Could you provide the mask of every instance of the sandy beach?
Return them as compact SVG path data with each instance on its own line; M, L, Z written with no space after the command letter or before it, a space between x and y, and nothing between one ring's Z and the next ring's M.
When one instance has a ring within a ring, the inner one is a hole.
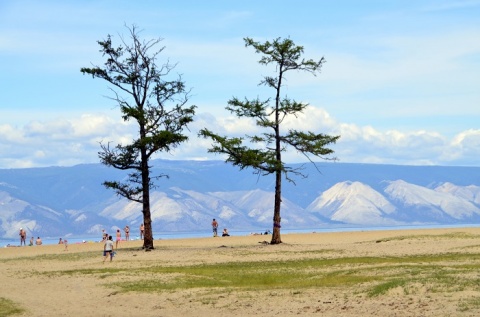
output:
M112 262L102 263L103 243L71 244L66 252L63 245L0 248L0 298L8 300L24 310L15 316L243 316L251 315L280 316L480 316L480 310L480 228L440 229L293 234L283 234L281 245L267 245L271 236L237 236L155 241L155 250L148 252L141 250L141 241L122 242ZM269 287L254 288L218 285L208 287L172 286L168 289L144 291L133 289L125 291L122 282L151 281L145 284L166 283L174 278L178 281L188 278L180 273L182 267L223 267L231 263L239 267L231 274L242 273L242 264L268 272L272 264L284 261L303 261L306 278L319 280L307 287L272 283ZM383 292L379 287L383 282L387 290ZM165 273L169 267L173 271Z

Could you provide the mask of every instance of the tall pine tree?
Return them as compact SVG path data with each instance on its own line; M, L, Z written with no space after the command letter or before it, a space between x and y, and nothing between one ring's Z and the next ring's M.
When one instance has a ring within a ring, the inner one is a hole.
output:
M130 171L128 179L123 182L117 181L105 181L104 185L108 188L115 190L117 194L128 199L142 204L142 208L144 228L144 249L149 250L154 249L150 205L150 189L154 186L153 179L169 175L151 175L149 161L156 152L169 152L189 138L182 132L193 119L196 106L187 106L189 96L181 77L170 79L171 71L176 67L168 62L157 65L157 56L163 51L165 47L157 48L162 39L142 41L136 26L128 27L131 43L121 37L121 44L114 48L110 34L105 41L97 41L101 48L100 52L107 58L103 66L96 66L89 68L81 68L81 72L106 81L113 86L114 99L118 104L124 121L136 121L138 136L128 144L119 144L112 148L109 143L102 143L99 158L103 164L122 170Z
M290 174L304 176L300 169L295 169L286 165L282 159L282 153L290 147L303 154L310 160L311 155L325 159L335 159L327 157L334 152L325 146L336 142L340 136L332 136L294 130L281 131L282 123L287 116L293 116L304 111L308 104L297 102L281 95L286 73L290 71L303 71L316 75L325 61L323 57L317 61L311 59L306 60L302 57L304 50L302 46L296 46L292 40L278 38L271 42L260 43L245 37L245 46L254 48L256 52L262 54L259 63L263 65L274 64L276 72L274 77L265 76L260 84L273 89L272 97L265 100L253 99L240 100L236 98L229 100L226 109L240 118L244 117L254 119L257 126L265 130L263 134L241 138L221 136L205 128L198 132L200 136L212 140L213 144L208 152L228 155L226 161L243 169L248 167L253 168L255 173L263 176L275 174L275 191L272 238L271 244L281 244L281 229L282 176L291 181ZM246 140L249 144L245 145Z

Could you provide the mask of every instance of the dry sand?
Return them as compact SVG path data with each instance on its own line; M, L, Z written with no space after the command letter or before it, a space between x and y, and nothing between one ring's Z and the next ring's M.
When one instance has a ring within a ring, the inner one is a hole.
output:
M427 285L417 285L414 292L407 293L394 290L380 296L370 297L354 288L342 288L322 287L308 289L230 290L224 292L205 289L194 289L152 293L130 292L125 293L104 284L135 278L128 274L129 269L142 267L224 263L225 262L291 260L297 257L328 258L369 256L378 257L430 254L444 254L458 252L480 254L480 228L443 229L325 233L291 234L282 235L283 244L277 245L264 245L263 241L269 241L270 236L250 236L165 240L155 240L155 250L148 252L141 251L141 241L123 242L113 263L102 263L101 251L104 245L100 243L72 244L66 252L62 245L0 248L0 297L11 300L26 310L21 316L244 316L252 315L275 316L480 316L480 287L456 292L431 292ZM53 274L58 271L87 269L103 269L104 267L117 268L120 272L112 274ZM461 309L460 302L473 300L475 304L466 309ZM480 280L478 271L471 279ZM89 251L98 252L98 257L92 255ZM78 259L72 259L73 254L78 255Z

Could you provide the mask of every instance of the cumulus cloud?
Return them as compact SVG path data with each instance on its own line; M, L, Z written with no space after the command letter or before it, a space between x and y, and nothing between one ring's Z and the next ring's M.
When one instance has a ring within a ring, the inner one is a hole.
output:
M458 134L452 139L450 143L448 148L442 154L441 159L445 161L463 161L467 164L474 165L478 165L478 158L480 154L480 130L476 129L469 129Z
M130 142L134 136L131 124L126 124L122 121L113 119L101 114L86 114L72 119L58 118L47 121L32 121L23 126L0 125L0 141L1 145L0 164L1 168L21 168L41 166L63 166L98 161L99 142L110 142L114 144Z
M360 126L350 123L339 122L323 109L309 106L302 115L284 120L283 130L294 129L341 136L337 143L330 146L335 152L334 156L341 162L351 162L418 165L477 165L480 154L480 130L472 129L460 132L450 139L437 132L424 130L410 131L389 130L383 131L372 126ZM0 125L0 168L21 168L47 166L67 166L84 163L98 163L99 142L107 142L127 144L136 136L135 124L123 122L120 118L113 118L106 115L89 113L75 118L59 118L47 121L33 121L23 126ZM189 137L189 141L181 145L170 153L159 153L155 158L200 160L217 159L221 160L226 158L207 151L212 145L210 140L199 138L197 133L203 128L207 128L221 135L234 136L254 135L263 132L250 120L244 120L229 116L220 117L207 113L198 113L193 122L185 132ZM284 153L283 158L288 162L306 162L306 157L292 150Z
M371 126L360 126L355 124L339 122L328 114L325 109L309 106L304 113L296 118L292 117L284 121L284 129L296 129L341 136L338 142L330 147L335 151L334 155L341 162L349 162L410 165L478 165L476 159L480 154L480 130L469 130L460 132L451 139L435 131L418 130L410 131L388 130L384 131ZM253 135L259 131L257 127L241 122L235 127L231 118L219 118L209 114L200 114L195 124L200 128L207 127L218 134L232 136ZM200 140L196 138L196 134L192 134L190 142L175 151L174 157L178 156L189 159L223 159L221 157L208 154L206 150L212 144L207 140ZM305 162L306 158L302 155L293 151L284 153L283 158L289 162Z

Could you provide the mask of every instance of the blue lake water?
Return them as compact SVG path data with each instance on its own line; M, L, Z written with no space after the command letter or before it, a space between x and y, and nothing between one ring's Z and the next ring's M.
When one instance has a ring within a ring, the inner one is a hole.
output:
M318 233L327 232L346 232L369 231L392 230L426 229L443 228L455 228L480 227L480 224L457 224L455 225L418 225L378 227L350 227L344 226L319 228L299 229L282 229L281 231L282 235L292 233L310 233L314 232ZM154 240L160 240L193 238L205 238L213 236L211 231L199 231L197 232L164 232L154 233ZM97 236L75 236L61 237L68 239L69 244L88 242L99 242L101 239L101 235ZM264 231L257 229L248 231L242 230L229 230L230 236L247 236L253 233L259 234L265 232ZM19 246L20 242L19 239L0 239L0 247L5 247L8 245L15 246ZM42 237L43 244L48 245L57 244L59 240L59 237ZM130 240L138 240L140 237L132 235ZM27 238L27 245L29 241Z

